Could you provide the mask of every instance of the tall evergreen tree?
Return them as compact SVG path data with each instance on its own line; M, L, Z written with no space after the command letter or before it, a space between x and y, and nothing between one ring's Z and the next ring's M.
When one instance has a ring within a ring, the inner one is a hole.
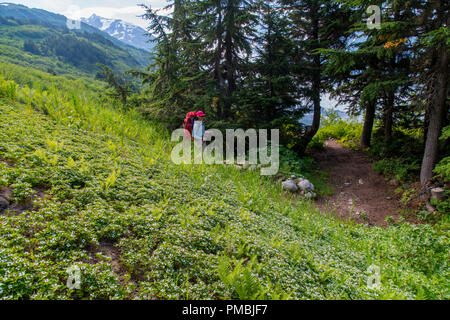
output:
M394 4L381 1L377 4L381 7L384 6L380 28L369 28L365 20L367 8L375 3L366 0L352 1L345 3L352 12L354 24L350 31L352 44L348 44L345 50L322 50L323 54L329 57L326 72L339 80L339 85L334 92L342 102L349 103L350 109L353 113L365 112L364 123L360 144L362 148L370 147L371 143L371 135L378 104L382 104L381 115L386 147L390 144L396 103L407 101L409 93L413 85L411 74L410 62L413 53L406 43L408 38L412 36L411 29L411 12L403 10Z
M128 98L131 94L133 92L132 88L132 84L124 79L124 78L119 76L115 74L113 70L107 66L102 64L97 64L101 69L97 76L98 78L102 79L107 83L110 90L107 94L115 99L119 100L125 109L127 105Z
M232 117L233 95L236 90L236 83L239 76L240 68L252 51L250 42L253 37L256 15L251 13L252 3L248 1L236 0L213 0L199 1L177 0L171 2L166 9L170 8L174 11L170 17L159 15L149 7L145 7L147 11L144 17L151 21L149 31L156 37L158 51L151 69L153 70L147 82L151 83L153 98L148 110L153 112L157 109L172 110L179 115L195 106L205 109L211 108L215 113L210 116L222 119L228 119ZM218 96L218 100L213 99Z
M143 5L147 12L142 16L150 22L149 33L154 36L154 40L157 44L157 50L152 62L147 69L149 73L132 73L143 78L144 82L150 85L149 96L149 101L142 111L150 117L160 119L171 127L178 126L184 115L194 104L196 94L201 87L195 83L199 76L195 76L199 70L199 66L193 62L196 56L195 43L195 27L189 13L191 2L187 0L176 0L170 2L165 9L174 11L171 16L159 15L157 11Z
M427 114L427 127L425 141L425 149L421 167L420 178L422 185L427 185L433 177L433 169L438 159L439 147L439 139L443 127L446 123L449 111L449 85L448 81L449 69L449 49L450 39L448 31L448 26L450 22L450 18L449 9L450 5L448 1L438 0L424 2L421 8L419 19L419 34L422 40L418 42L419 58L421 68L420 72L424 90L425 106Z
M345 32L348 28L349 24L350 14L342 5L336 2L325 0L282 0L281 3L289 15L291 22L291 38L296 41L297 46L295 54L296 58L296 66L295 70L298 80L297 82L304 100L308 106L312 106L314 115L312 124L304 133L296 147L296 151L300 153L304 152L307 146L318 130L320 125L321 111L321 94L330 89L330 79L326 77L323 71L323 65L327 59L320 53L320 49L325 48L343 48L345 45Z
M261 4L261 30L256 42L257 46L254 62L247 62L247 70L239 83L239 90L238 99L240 120L248 126L257 126L272 127L282 119L295 121L299 119L305 110L299 107L299 92L292 75L294 42L289 38L289 19L270 5Z
M216 104L217 108L217 117L221 119L227 119L232 117L233 112L234 96L237 86L237 82L243 67L247 62L249 57L252 53L252 42L255 37L255 26L257 22L257 16L254 12L255 8L253 1L239 0L207 0L199 6L200 12L198 13L202 18L199 26L206 43L206 53L210 58L207 67L212 70L219 99Z

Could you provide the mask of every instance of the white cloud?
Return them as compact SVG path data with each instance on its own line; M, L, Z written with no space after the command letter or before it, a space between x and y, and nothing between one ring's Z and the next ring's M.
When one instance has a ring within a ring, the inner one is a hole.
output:
M94 13L99 16L112 19L120 19L140 26L146 28L148 24L145 20L138 16L142 16L145 12L143 8L136 6L130 6L128 7L117 8L111 7L92 7L82 8L80 11L80 17L89 17Z
M78 14L80 19L82 17L88 18L93 14L106 18L113 19L118 19L129 22L136 25L140 26L145 29L148 27L148 21L147 21L141 17L145 13L145 9L137 5L135 6L130 6L117 8L115 7L90 7L82 8ZM161 10L165 6L155 6L154 4L150 4L152 9L160 9L158 14L168 15L172 10Z
M139 17L145 13L144 9L136 4L144 3L154 9L164 8L167 4L166 0L97 0L97 1L81 0L4 0L13 3L22 4L31 8L40 8L48 11L65 15L72 19L78 19L82 17L88 17L95 13L96 15L112 19L120 19L135 24L144 28L147 28L148 22ZM89 6L95 3L97 6ZM166 14L168 13L160 12L160 14ZM80 10L74 10L80 7Z

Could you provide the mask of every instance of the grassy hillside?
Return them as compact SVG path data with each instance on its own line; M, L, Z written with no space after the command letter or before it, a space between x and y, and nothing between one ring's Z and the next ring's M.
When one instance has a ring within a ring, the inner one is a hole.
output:
M169 159L171 147L167 133L156 124L146 123L136 112L121 113L100 102L92 90L97 84L87 84L78 90L64 90L76 80L45 76L54 86L38 89L38 73L25 75L15 72L0 77L0 193L10 201L0 213L0 299L72 298L107 299L201 299L255 299L368 299L389 298L412 299L449 299L448 231L442 226L400 224L383 229L340 221L311 209L311 203L285 194L270 178L261 177L258 172L242 172L230 167L216 166L175 166ZM82 270L81 290L69 290L66 285L67 269L76 263ZM381 288L367 288L368 267L376 264L381 270ZM34 80L34 88L23 87L23 79Z
M66 18L43 10L31 9L21 6L9 5L0 7L0 54L2 61L39 69L50 73L61 74L94 75L96 71L96 64L101 63L109 66L118 71L124 71L134 68L140 69L149 63L149 53L129 46L90 26L83 24L81 30L70 30L66 28Z

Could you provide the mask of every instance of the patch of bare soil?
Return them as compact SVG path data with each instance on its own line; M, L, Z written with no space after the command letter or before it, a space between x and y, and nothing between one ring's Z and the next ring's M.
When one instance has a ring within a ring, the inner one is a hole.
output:
M9 159L5 159L1 157L0 156L0 161L6 163L8 167L14 167L15 165L14 161Z
M119 259L120 254L119 250L115 247L113 243L102 242L100 246L99 251L103 254L111 258L111 264L112 268L115 273L120 274L125 273L125 270L121 267L120 262L120 257Z
M395 186L390 185L384 176L374 171L371 160L361 151L354 151L346 148L334 140L327 140L325 143L325 149L312 155L321 170L329 173L329 183L334 189L333 195L322 197L316 201L316 206L323 212L329 212L344 219L352 219L357 222L380 226L387 226L386 217L391 215L395 220L400 217L400 211L403 207L399 200L400 196L395 194Z
M99 247L92 247L88 248L88 252L89 251L93 260L91 263L98 263L100 260L96 253L100 253L105 256L109 258L111 266L113 272L117 274L120 280L122 287L125 288L129 282L133 283L135 287L133 292L130 297L130 299L137 295L139 288L139 281L144 281L145 279L142 274L138 274L132 273L130 276L127 269L121 262L120 257L121 253L119 249L111 242L101 241Z
M11 214L19 214L25 211L36 211L40 209L34 204L32 197L26 201L18 202L13 201L13 192L11 188L7 187L0 187L0 214L4 213L8 211ZM34 188L36 192L35 196L41 198L46 198L47 194L44 189L40 188Z
M14 214L18 214L24 211L28 211L33 209L33 202L31 201L27 201L19 203L17 203L12 200L13 198L13 194L11 188L7 187L1 187L0 190L0 214L9 211L9 212Z

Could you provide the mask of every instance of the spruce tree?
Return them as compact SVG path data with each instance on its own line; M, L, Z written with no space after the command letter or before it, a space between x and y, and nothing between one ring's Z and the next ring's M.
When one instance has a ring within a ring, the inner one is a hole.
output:
M326 58L320 53L320 49L326 48L331 49L344 48L346 41L345 33L348 28L350 15L348 10L338 2L323 0L282 0L281 4L288 14L291 22L291 38L296 42L295 63L295 72L300 93L303 97L303 102L309 107L313 109L313 121L311 126L307 128L303 135L299 140L296 146L296 151L300 153L304 152L307 146L318 130L320 125L321 111L321 95L330 89L330 80L323 71L324 65Z

